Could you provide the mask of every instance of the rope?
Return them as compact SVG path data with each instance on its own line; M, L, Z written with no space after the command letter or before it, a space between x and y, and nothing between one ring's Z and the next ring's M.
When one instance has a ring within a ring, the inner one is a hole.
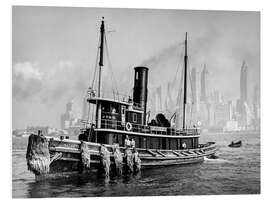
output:
M180 100L182 93L182 89L184 88L182 88L184 73L184 67L182 67L182 72L179 87L180 85L179 91L177 97L177 101L179 107L180 105Z
M191 77L191 73L189 69L189 58L187 62L188 64L187 69L189 74L190 88L191 88L192 100L191 110L190 115L191 113L189 121L191 127L192 118L193 110L194 100L193 102L194 95L192 83Z
M98 68L98 64L99 50L99 46L101 38L99 37L98 47L96 56L96 60L94 72L93 79L91 85L92 88L94 85L95 80L96 76L97 68Z
M181 67L181 62L183 57L184 51L184 47L182 47L180 54L180 55L177 66L175 75L174 76L173 81L171 83L171 87L172 89L175 85L177 78L180 67L181 69L180 65ZM180 88L180 92L177 96L176 100L178 100L180 97L182 89L181 86L183 79L183 72L181 76ZM158 112L163 112L161 113L168 112L168 109L166 103L167 105L167 99L165 102L165 111L164 111L160 108ZM184 42L178 44L182 46L183 44L184 46ZM176 106L178 102L179 101L176 101Z
M184 67L182 67L182 72L180 81L179 86L179 91L177 95L176 102L176 113L175 111L176 115L176 120L175 118L176 122L176 126L180 125L179 124L178 116L180 115L180 106L181 102L180 100L182 93L183 75L184 77Z
M94 118L94 111L92 111L92 115L91 122L93 122Z
M89 102L88 106L88 110L87 121L88 124L89 121L91 109L91 104Z
M182 47L182 51L180 55L177 67L175 76L172 83L172 86L174 86L174 84L175 84L179 69L180 69L180 65L183 57L184 51L184 47ZM183 45L185 43L180 43L180 45Z
M98 47L97 51L95 64L93 78L90 88L91 87L93 88L94 87L94 83L95 83L98 65L99 50L99 46L101 38L99 37ZM89 102L88 104L88 108L87 119L87 123L85 124L86 126L89 121L91 108L91 104ZM90 76L91 78L91 75Z
M112 81L113 85L113 96L115 96L115 92L114 94L115 91L116 89L116 93L119 101L119 93L117 87L117 83L114 76L112 68L111 60L110 59L108 45L107 41L106 34L104 35L105 43L105 47L107 55L108 60L108 64L109 68L111 71ZM114 86L115 83L115 87ZM115 100L115 97L114 98ZM115 88L115 90L114 89Z

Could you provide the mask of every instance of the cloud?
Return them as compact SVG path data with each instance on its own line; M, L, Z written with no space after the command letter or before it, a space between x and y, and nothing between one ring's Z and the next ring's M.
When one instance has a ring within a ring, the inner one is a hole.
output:
M23 63L16 63L13 67L13 97L16 99L20 100L27 99L32 96L37 94L37 93L41 91L43 85L42 82L42 75L36 67L35 65L29 62L25 62Z
M37 80L41 80L41 74L37 68L36 69L35 65L30 62L26 62L22 63L17 63L15 64L13 69L13 73L15 77L21 77L25 80L35 79Z
M61 99L67 99L75 97L80 97L82 93L86 91L89 81L88 75L89 75L87 67L77 64L75 64L70 61L61 60L49 66L45 66L43 63L38 65L30 62L22 62L14 64L13 69L13 98L20 100L35 100L37 97L42 103L52 104L53 102L57 102Z
M59 61L53 65L49 72L46 73L44 79L44 84L46 87L43 92L43 101L49 103L54 102L58 102L60 99L67 100L78 97L82 97L83 92L86 92L87 88L87 83L89 80L89 75L88 71L87 66L79 64L74 63L70 61Z

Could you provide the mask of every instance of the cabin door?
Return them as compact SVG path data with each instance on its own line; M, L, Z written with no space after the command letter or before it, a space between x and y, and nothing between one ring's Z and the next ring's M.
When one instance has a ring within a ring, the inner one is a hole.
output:
M162 138L162 149L166 149L166 138Z
M105 137L107 136L103 133L101 132L100 132L98 133L97 134L97 143L107 144L106 141Z
M147 139L145 137L141 137L141 148L142 148L146 149L147 147Z

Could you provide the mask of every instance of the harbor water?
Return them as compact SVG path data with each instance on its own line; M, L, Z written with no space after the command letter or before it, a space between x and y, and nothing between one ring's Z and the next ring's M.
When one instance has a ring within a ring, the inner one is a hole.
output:
M206 195L229 194L260 194L260 133L242 133L240 134L212 134L202 135L200 141L202 143L209 141L213 141L217 143L219 149L217 153L219 159L205 159L204 163L182 166L174 166L142 170L138 175L130 175L106 180L96 177L95 175L89 176L76 175L54 179L40 181L36 181L34 175L28 171L25 158L28 138L13 137L12 162L12 194L13 198L30 198L53 197L81 197L104 196L142 196L165 195ZM243 145L239 148L231 148L227 145L234 140L242 140Z

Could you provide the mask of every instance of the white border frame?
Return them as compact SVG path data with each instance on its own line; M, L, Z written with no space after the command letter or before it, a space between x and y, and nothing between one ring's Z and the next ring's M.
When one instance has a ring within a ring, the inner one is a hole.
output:
M1 33L0 42L1 70L0 78L1 84L1 105L1 121L1 161L3 166L1 169L1 198L7 200L12 198L11 153L12 140L11 131L12 122L11 115L12 96L11 91L11 14L11 5L55 6L90 7L146 8L174 9L209 10L232 10L261 11L261 102L261 118L262 116L261 128L261 195L239 195L235 196L231 195L205 196L181 196L159 197L142 197L110 198L110 203L125 201L133 202L140 201L147 202L151 201L160 202L170 201L181 202L218 202L249 202L260 201L269 202L269 196L267 193L270 187L269 182L270 179L269 174L269 159L268 155L270 154L268 146L270 142L269 137L269 130L266 128L268 123L270 103L269 91L266 90L269 85L270 70L269 59L269 41L270 37L269 28L270 10L267 1L237 0L225 0L221 1L209 0L198 1L194 0L188 0L184 1L174 0L159 1L151 0L138 0L134 1L116 0L112 1L108 0L80 0L70 0L66 1L58 0L10 0L1 2L0 11L1 16L0 19ZM100 202L107 202L109 198L81 198L80 201L87 202L91 201ZM37 201L37 199L26 199L21 201ZM73 198L71 199L65 199L65 201L78 200ZM48 201L47 199L38 199L38 201ZM58 201L51 198L50 201Z

